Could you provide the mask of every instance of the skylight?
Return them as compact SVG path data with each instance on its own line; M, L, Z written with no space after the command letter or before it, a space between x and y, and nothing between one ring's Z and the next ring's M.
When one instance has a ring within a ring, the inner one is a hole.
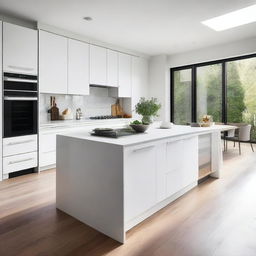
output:
M256 21L256 4L251 6L234 11L214 18L203 21L201 23L207 26L216 31L221 31L229 29L243 25L251 23Z

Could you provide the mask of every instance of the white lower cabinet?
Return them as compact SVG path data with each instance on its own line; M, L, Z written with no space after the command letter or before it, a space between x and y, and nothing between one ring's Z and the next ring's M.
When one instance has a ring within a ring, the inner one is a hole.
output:
M3 174L6 174L27 169L32 168L34 168L38 166L38 152L37 147L38 143L37 142L38 136L36 135L29 135L27 136L21 136L9 138L4 138L3 141Z
M48 134L42 134L40 135L39 144L39 164L40 168L43 167L53 165L55 165L56 161L56 134L58 133L52 133Z
M30 135L26 136L14 137L8 138L4 138L3 141L3 157L8 156L25 153L28 152L32 152L37 151L37 135Z
M128 150L125 155L125 167L124 178L125 208L126 206L125 215L125 220L130 220L151 207L156 203L156 147L151 144L147 145L142 145L134 147Z
M181 140L167 142L166 149L167 147L166 154L167 161L166 180L166 197L170 196L176 193L183 188L184 188L192 183L197 181L198 173L198 138L199 137L195 136L190 138L185 138Z
M28 153L11 156L5 157L3 159L3 174L6 174L22 170L26 170L25 169L37 167L37 152L30 152L32 153Z
M157 203L172 197L178 192L186 189L189 185L196 184L198 175L198 136L193 136L153 142L150 144L142 144L125 149L124 156L124 182L125 180L124 189L125 221L129 222L138 217L144 214Z

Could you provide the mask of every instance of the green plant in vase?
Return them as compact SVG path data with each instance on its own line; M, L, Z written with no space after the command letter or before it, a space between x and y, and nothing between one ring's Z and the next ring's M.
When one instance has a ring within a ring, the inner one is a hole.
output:
M142 115L142 123L145 124L149 124L153 122L152 118L158 115L159 114L157 114L161 107L161 104L158 103L156 98L152 98L148 100L147 101L144 97L139 99L141 100L136 104L135 109L138 114Z

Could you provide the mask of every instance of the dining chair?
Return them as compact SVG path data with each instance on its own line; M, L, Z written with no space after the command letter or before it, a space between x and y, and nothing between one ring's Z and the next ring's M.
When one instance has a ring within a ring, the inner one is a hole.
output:
M241 156L241 143L245 142L249 142L252 150L254 153L254 149L251 140L251 127L253 126L246 124L248 125L243 125L238 128L238 136L234 135L233 137L226 137L226 151L227 149L227 141L229 141L238 142L239 148L239 153ZM234 145L235 147L235 144Z

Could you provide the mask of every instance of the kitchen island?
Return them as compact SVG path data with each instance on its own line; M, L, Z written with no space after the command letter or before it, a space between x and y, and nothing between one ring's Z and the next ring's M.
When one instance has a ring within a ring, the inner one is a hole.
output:
M162 129L152 128L146 133L123 137L116 139L91 136L88 132L82 132L57 136L57 155L56 198L57 208L67 213L101 232L122 243L125 243L125 232L188 191L197 185L198 181L199 161L199 150L204 151L205 144L209 144L211 154L210 158L211 176L219 178L221 174L222 158L221 131L236 129L231 126L193 127L175 125L172 129ZM200 138L207 143L201 143L203 146L200 150Z

